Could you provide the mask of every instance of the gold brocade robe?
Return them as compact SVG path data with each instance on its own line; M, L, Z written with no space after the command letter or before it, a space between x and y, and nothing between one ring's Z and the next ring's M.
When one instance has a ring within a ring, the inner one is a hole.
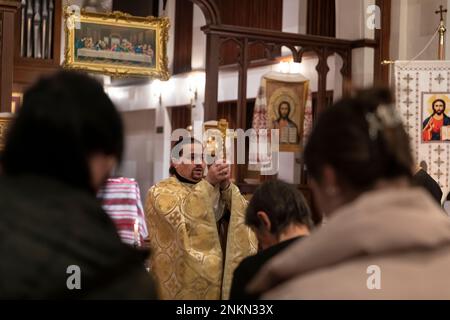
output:
M218 187L214 187L204 180L196 184L183 183L174 177L170 177L149 189L146 202L146 217L150 235L150 245L152 252L150 260L150 267L156 279L159 289L159 294L162 299L228 299L234 270L243 258L256 253L257 247L256 237L250 229L244 224L247 202L240 193L239 189L232 183L228 189L221 192ZM219 198L231 212L226 249L226 258L224 262L214 210L214 199Z

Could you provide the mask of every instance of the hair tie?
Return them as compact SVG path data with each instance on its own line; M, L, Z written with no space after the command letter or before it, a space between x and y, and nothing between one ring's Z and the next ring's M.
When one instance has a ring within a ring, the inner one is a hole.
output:
M382 104L376 108L375 112L371 112L366 115L366 120L368 124L369 135L372 140L376 140L379 132L386 128L393 128L397 126L402 123L402 119L394 107L390 105L386 105Z

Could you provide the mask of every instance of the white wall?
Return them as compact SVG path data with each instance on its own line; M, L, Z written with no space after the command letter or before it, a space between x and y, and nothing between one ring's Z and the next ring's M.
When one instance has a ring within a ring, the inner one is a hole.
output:
M374 4L375 0L340 0L336 2L336 37L342 39L354 40L363 38L374 39L374 30L370 30L366 24L366 19L368 18L367 11L368 6ZM360 49L353 50L352 59L352 82L354 87L365 87L373 85L374 55L374 50L369 48L362 48ZM337 59L337 63L342 63L342 61Z
M206 36L203 31L199 29L206 24L205 18L204 18L203 14L198 6L194 4L193 23L193 27L192 50L192 57L191 61L192 69L196 70L197 69L205 69L206 44Z
M147 191L154 182L154 158L156 138L155 127L155 110L142 110L138 111L132 111L122 112L125 129L125 150L122 165L119 171L120 175L136 179L141 189L141 199L144 200Z
M449 0L446 6L445 1L439 0L398 0L392 2L391 29L391 39L390 48L391 60L409 60L416 56L425 46L430 40L439 24L439 16L434 13L442 3L446 8L450 4ZM430 46L417 60L437 60L438 36L433 41ZM447 31L447 38L449 36ZM447 58L449 56L447 51Z

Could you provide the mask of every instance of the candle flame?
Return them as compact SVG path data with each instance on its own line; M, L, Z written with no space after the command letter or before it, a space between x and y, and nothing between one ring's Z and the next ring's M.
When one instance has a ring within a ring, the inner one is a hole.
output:
M138 246L140 245L139 228L139 220L137 219L135 219L134 228L134 241L136 246Z

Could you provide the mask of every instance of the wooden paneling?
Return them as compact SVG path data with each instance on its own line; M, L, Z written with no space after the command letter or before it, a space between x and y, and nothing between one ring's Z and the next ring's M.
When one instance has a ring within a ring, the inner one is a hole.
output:
M236 129L237 109L237 101L236 100L232 101L228 101L220 102L218 104L218 119L225 119L228 121L230 130L231 129Z
M172 130L173 131L177 129L185 129L189 126L191 125L191 107L188 105L184 105L182 106L170 107L166 109L170 110L170 114Z
M246 104L246 113L245 117L246 121L245 126L239 126L238 121L238 100L227 101L223 101L218 103L218 119L222 118L227 120L229 124L229 128L234 130L241 129L246 130L252 128L253 113L254 107L255 99L247 99ZM254 172L249 172L246 167L240 167L233 163L232 168L232 178L237 179L238 174L238 170L241 170L244 177L254 179L256 178ZM247 139L245 145L245 151L246 163L248 160L248 156L249 144Z
M277 0L217 0L216 2L221 14L222 23L232 25L282 31L282 7L283 1ZM235 42L228 41L224 43L221 50L221 56L222 58L221 65L225 65L237 63L238 55L238 50ZM250 61L260 59L264 59L266 56L264 49L261 45L254 44L250 44L248 55ZM280 50L276 50L275 55L280 55Z
M202 28L206 35L207 44L206 65L205 108L204 117L205 121L217 119L218 83L218 76L219 70L218 66L219 46L223 39L234 39L235 41L243 44L238 69L239 76L238 81L239 110L245 108L246 90L246 75L250 64L244 62L247 55L248 43L261 42L272 45L288 47L291 51L295 61L300 61L303 56L308 52L313 52L318 58L319 62L316 68L318 75L318 89L319 91L318 106L319 113L325 106L326 102L326 79L329 69L327 62L328 57L336 53L342 57L343 61L343 66L341 70L343 77L343 93L347 94L351 92L352 58L352 49L367 47L374 48L378 46L377 41L370 39L346 40L319 36L307 35L260 29L226 25L207 25ZM239 111L244 124L246 119L242 117L243 111Z
M316 120L318 104L318 93L316 92L312 92L312 105L313 119ZM333 98L334 92L332 91L326 91L326 101L325 108L331 107L333 104Z
M13 45L15 37L15 21L16 13L19 7L20 3L16 1L0 1L0 82L0 112L11 112L13 77L14 53L14 47Z
M381 12L381 29L375 29L375 38L379 43L379 47L375 49L374 58L374 83L377 85L386 85L390 82L389 75L389 65L381 65L382 60L390 60L390 45L391 19L391 0L376 0L376 5L380 8Z
M136 16L158 16L159 0L113 0L113 11L121 11Z
M307 7L307 34L321 36L336 37L336 13L335 0L308 0Z
M235 129L239 128L237 121L237 100L232 100L230 101L226 101L218 102L218 119L224 118L228 121L230 129ZM255 100L254 98L252 99L247 99L247 105L246 110L247 112L246 117L246 121L245 126L241 128L245 130L252 128L253 113Z
M174 52L175 52L173 60L173 74L176 74L191 71L192 45L193 27L193 4L191 1L183 0L176 0L175 20L174 41Z

